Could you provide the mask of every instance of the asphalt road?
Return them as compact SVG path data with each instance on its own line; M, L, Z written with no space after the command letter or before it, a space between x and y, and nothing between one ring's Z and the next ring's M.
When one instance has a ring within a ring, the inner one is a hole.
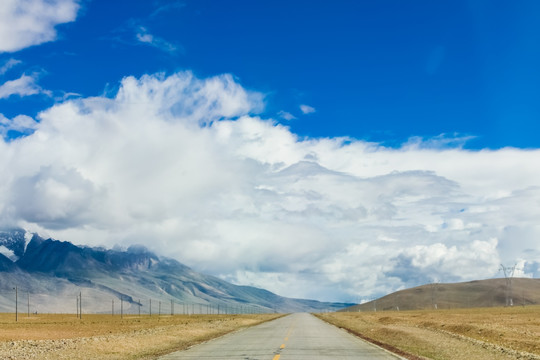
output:
M161 358L162 360L209 359L215 360L226 359L253 360L327 360L378 359L401 359L401 358L364 341L309 314L293 314L288 316L215 339L187 350L173 353Z

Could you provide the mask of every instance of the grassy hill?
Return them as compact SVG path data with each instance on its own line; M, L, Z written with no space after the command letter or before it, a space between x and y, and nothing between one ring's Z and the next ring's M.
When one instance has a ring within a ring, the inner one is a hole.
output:
M507 286L507 280L503 278L456 283L442 284L429 284L399 291L369 302L346 308L339 311L370 311L401 310L440 309L483 307L505 306L509 305L522 306L540 304L540 279L520 278L511 278L511 293Z

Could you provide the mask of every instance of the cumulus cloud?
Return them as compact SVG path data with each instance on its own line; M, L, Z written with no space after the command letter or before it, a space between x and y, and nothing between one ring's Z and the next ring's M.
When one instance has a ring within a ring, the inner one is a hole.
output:
M19 115L12 119L8 119L2 114L0 114L0 136L5 137L9 134L7 133L11 131L17 132L23 134L29 134L34 131L37 126L37 122L32 118L28 116L24 115Z
M500 262L520 262L523 273L538 274L540 251L538 245L540 209L540 151L511 149L470 151L458 147L409 146L396 149L348 138L300 138L275 120L257 117L264 107L263 95L245 90L230 74L200 80L188 71L167 76L161 74L124 78L116 95L67 100L40 113L37 122L24 119L33 132L12 142L0 141L0 217L48 236L90 245L141 244L205 272L215 274L235 283L259 286L289 296L334 300L357 301L425 282L469 280L497 275Z
M24 219L29 222L38 223L45 227L53 229L71 227L85 224L89 220L87 216L93 216L88 212L93 209L92 203L99 200L99 195L91 182L85 179L73 168L58 167L51 165L40 167L38 171L30 176L20 177L13 187L15 198L10 201L17 204L12 215L18 218Z
M313 113L317 110L313 107L308 105L303 104L299 106L299 107L303 114L308 114Z
M4 82L0 87L0 99L8 98L13 95L16 95L21 97L39 94L44 94L50 96L51 92L42 88L42 87L37 84L37 76L31 76L24 74L17 79Z
M79 6L79 1L75 0L3 0L0 6L0 52L14 52L30 46L37 45L46 42L55 40L57 36L55 26L59 24L70 22L75 20Z

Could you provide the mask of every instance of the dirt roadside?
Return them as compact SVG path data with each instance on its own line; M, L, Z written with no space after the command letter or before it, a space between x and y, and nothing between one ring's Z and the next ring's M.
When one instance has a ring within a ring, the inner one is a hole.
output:
M480 360L503 359L517 359L540 360L540 307L532 307L470 309L427 311L402 311L350 313L343 312L337 313L317 314L318 317L365 339L411 360L426 359L445 360L476 359Z
M87 359L91 358L108 360L117 359L154 359L169 352L181 350L216 337L280 317L276 314L259 314L255 315L183 315L151 318L147 317L114 318L102 315L89 315L81 321L74 320L74 315L51 315L38 318L21 319L17 324L0 316L0 358L12 360L27 359Z

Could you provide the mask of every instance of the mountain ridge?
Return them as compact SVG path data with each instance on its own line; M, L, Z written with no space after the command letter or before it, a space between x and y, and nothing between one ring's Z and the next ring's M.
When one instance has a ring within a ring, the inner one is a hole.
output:
M540 304L540 279L530 278L495 278L493 279L477 280L455 283L435 283L423 285L398 291L371 301L345 308L338 311L377 311L400 310L445 309L508 306L523 306Z
M85 309L89 312L110 312L111 304L116 300L123 303L127 312L136 312L141 310L143 300L150 303L152 299L158 302L160 307L164 304L190 304L194 310L197 306L200 311L213 306L232 309L240 309L249 306L252 311L268 312L333 311L353 304L323 302L282 297L264 289L249 286L235 285L210 275L201 274L173 259L159 256L141 246L131 246L126 251L74 245L70 242L43 238L36 234L30 234L22 229L0 230L0 246L3 250L0 254L0 311L13 311L14 301L9 295L16 286L30 298L34 298L34 311L61 312L71 308L75 309L73 302L77 295L84 296ZM141 312L150 312L151 308L147 305ZM4 254L12 255L11 259Z

